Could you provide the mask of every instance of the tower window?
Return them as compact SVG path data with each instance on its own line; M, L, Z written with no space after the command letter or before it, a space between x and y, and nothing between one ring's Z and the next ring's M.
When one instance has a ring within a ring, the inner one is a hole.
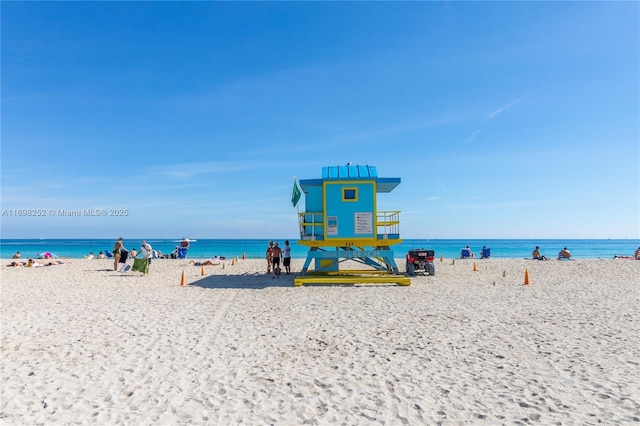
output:
M357 188L343 188L343 201L357 201L358 197Z

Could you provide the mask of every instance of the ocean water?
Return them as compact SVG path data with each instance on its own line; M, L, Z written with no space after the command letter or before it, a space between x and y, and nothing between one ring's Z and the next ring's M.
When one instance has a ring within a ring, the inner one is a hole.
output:
M468 245L478 257L483 245L491 248L492 256L498 258L528 258L536 245L540 246L541 254L554 259L563 247L567 247L575 258L612 258L616 255L631 256L640 245L640 240L631 239L619 240L557 240L545 239L539 240L527 239L471 240L449 239L406 239L401 243L392 247L396 258L403 258L407 251L414 248L434 249L437 257L441 255L447 258L459 258L460 249ZM20 251L23 258L37 258L39 253L48 252L54 253L61 257L74 258L81 258L91 252L97 255L100 251L112 250L115 240L99 239L1 239L0 244L0 258L5 259L11 258L15 252ZM189 258L208 258L213 256L240 257L244 254L249 259L263 259L268 243L266 239L203 239L192 242L188 254ZM180 240L162 239L147 239L153 248L169 254ZM308 249L297 244L296 239L289 239L292 247L292 257L300 259L306 258ZM123 241L126 248L139 250L141 242L138 238ZM285 238L277 240L283 247Z

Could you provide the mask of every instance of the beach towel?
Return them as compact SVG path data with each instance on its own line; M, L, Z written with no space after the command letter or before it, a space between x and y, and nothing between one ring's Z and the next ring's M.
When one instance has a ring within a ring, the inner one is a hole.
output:
M122 250L121 251L119 263L126 263L129 253L128 251Z
M144 274L148 273L149 264L148 259L144 258L135 258L134 261L132 268L132 271L136 271L141 272Z

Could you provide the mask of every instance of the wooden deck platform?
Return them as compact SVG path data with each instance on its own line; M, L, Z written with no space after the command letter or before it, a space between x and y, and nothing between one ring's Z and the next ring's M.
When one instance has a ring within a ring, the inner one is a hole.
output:
M311 285L336 285L345 284L349 285L362 284L397 284L401 286L408 286L412 284L410 278L400 275L393 275L389 274L385 275L371 276L341 275L331 274L333 275L307 275L299 276L294 279L294 286Z

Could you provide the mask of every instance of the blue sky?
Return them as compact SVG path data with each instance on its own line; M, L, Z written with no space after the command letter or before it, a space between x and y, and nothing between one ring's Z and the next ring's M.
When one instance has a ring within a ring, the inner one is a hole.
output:
M402 210L400 231L402 238L640 238L640 5L636 2L13 2L1 2L1 143L2 238L248 238L297 238L297 217L290 201L293 175L301 179L319 178L322 167L347 163L375 165L381 177L400 177L403 181L392 193L378 195L379 210ZM128 209L126 217L15 217L10 209Z

